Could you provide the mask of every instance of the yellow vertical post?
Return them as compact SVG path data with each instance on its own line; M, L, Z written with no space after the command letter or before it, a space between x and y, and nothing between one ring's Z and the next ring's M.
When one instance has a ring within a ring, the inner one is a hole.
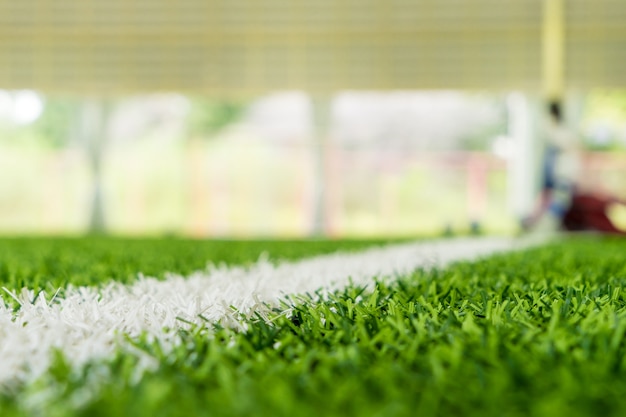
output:
M558 100L562 98L564 92L565 62L565 47L564 0L544 0L543 27L542 41L543 47L543 88L546 98L550 100Z

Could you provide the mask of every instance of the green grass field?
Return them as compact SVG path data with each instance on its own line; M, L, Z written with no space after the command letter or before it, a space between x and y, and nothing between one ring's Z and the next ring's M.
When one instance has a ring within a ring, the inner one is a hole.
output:
M478 262L461 262L439 271L419 271L396 282L378 282L373 292L352 286L321 300L316 294L291 299L284 304L289 313L277 311L269 320L251 318L242 332L208 324L181 331L183 343L166 355L157 342L142 337L131 341L135 348L158 361L158 367L142 375L135 373L138 356L121 350L116 357L75 370L59 351L50 372L32 384L4 386L0 400L0 416L321 416L622 416L626 411L626 239L579 237L522 252L497 255ZM342 249L358 249L374 242L262 242L126 241L121 239L51 240L16 239L0 241L0 282L10 289L25 285L36 289L69 284L90 285L113 279L129 282L138 271L162 277L165 271L186 273L204 266L206 262L249 263L266 250L272 259L290 259Z
M231 265L247 265L258 260L262 254L267 254L272 260L292 260L341 250L352 251L391 242L387 239L351 240L202 240L184 239L88 237L84 238L0 238L0 286L15 289L26 287L37 291L41 289L55 291L58 287L90 285L99 285L113 280L124 283L129 283L136 279L139 273L161 279L169 272L185 275L205 268L208 263Z

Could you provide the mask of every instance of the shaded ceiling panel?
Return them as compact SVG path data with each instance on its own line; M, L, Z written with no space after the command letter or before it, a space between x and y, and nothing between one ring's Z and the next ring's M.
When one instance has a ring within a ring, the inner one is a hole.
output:
M318 92L329 92L341 89L539 89L541 85L541 0L319 0L315 1L293 0L80 0L0 0L0 88L32 88L48 91L89 93L120 93L169 90L218 94L256 94L275 89L302 89ZM598 70L584 67L577 79Z
M598 87L610 88L615 87L622 88L626 87L626 0L568 0L566 12L566 81L568 86L583 89Z

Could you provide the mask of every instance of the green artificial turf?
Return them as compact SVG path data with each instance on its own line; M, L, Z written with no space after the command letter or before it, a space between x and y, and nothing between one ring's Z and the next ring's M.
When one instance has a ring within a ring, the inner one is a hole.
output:
M98 285L113 280L124 283L134 281L140 273L150 277L162 278L169 272L185 275L205 268L208 263L234 265L244 265L256 261L262 253L266 253L274 260L289 260L342 250L356 250L389 242L383 239L375 240L214 240L168 239L134 239L96 236L84 238L0 238L0 285L12 289L28 288L37 291L41 289L55 291L60 287L90 285Z
M379 283L372 293L352 286L326 299L300 298L285 301L290 314L276 312L269 322L259 319L249 321L245 333L208 325L181 332L184 342L166 356L154 341L133 340L134 347L159 360L159 368L140 377L135 373L137 356L123 352L106 364L94 364L74 373L60 353L51 372L35 384L6 391L0 402L0 415L8 417L37 415L52 416L396 416L626 416L626 240L586 236L522 252L495 256L482 261L459 263L440 271L421 271L392 283Z

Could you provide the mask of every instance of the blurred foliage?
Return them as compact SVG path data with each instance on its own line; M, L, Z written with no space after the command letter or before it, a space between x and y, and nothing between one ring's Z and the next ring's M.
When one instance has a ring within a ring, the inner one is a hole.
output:
M66 146L73 138L73 130L76 125L77 115L80 108L80 100L69 98L54 98L52 99L45 99L42 113L37 120L30 124L22 125L17 124L9 120L4 120L0 125L0 141L6 143L14 144L24 146L34 146L46 148L60 148Z
M72 138L72 132L76 125L76 122L80 108L80 103L77 99L61 98L55 98L57 99L47 100L41 115L31 126L31 128L36 137L40 138L43 144L56 148L66 145Z
M206 98L193 98L191 101L191 107L188 119L189 132L192 137L197 137L208 138L240 119L246 107L246 103L242 101L234 101L218 100Z
M598 142L590 135L583 135L583 148L588 151L595 152L618 152L624 150L624 145L612 137L606 142Z
M626 123L626 90L611 90L607 91L601 90L599 91L594 91L589 94L586 105L586 117L590 119L603 119L611 122L620 123Z
M67 97L53 97L46 99L42 114L36 121L28 125L18 125L6 120L0 124L0 140L23 145L29 144L51 148L59 148L65 146L76 138L75 131L81 106L81 99ZM203 98L192 98L188 119L189 133L194 137L208 138L240 119L247 105L242 101L228 101Z
M507 130L504 122L502 123L484 127L480 129L470 132L461 139L460 146L462 150L473 151L490 151L493 142L495 138L502 135L506 135Z
M596 90L589 93L586 98L585 107L582 123L584 144L587 149L593 151L617 151L626 149L626 90Z
M462 150L473 151L491 151L491 149L494 139L499 136L506 135L508 130L507 110L504 101L494 99L491 105L497 113L497 122L482 125L468 131L459 139L459 146Z

